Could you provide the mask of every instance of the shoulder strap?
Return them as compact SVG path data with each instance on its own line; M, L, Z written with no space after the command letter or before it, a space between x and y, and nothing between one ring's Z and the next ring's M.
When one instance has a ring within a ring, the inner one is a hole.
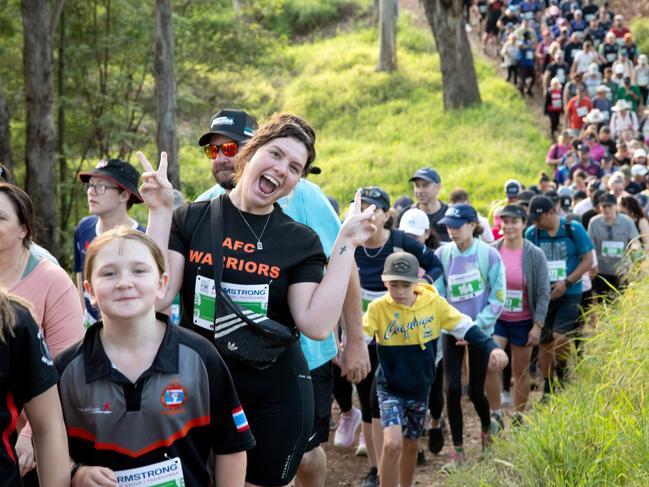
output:
M210 218L211 240L211 249L213 265L213 277L215 284L215 289L219 289L222 277L223 269L223 247L222 249L224 220L223 219L223 194L215 198L210 201Z
M478 264L481 274L486 278L488 277L490 268L489 265L489 256L490 246L479 240L478 241L477 256L478 260Z

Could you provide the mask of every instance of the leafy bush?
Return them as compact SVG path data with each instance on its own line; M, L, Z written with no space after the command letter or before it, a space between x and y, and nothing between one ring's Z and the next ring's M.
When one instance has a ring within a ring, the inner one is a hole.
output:
M644 54L649 55L649 19L638 17L631 22L630 28L634 36L634 39L639 49L640 53Z

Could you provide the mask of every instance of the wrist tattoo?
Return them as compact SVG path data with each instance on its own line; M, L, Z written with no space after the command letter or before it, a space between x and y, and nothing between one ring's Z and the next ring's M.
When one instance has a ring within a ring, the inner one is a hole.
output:
M341 255L345 252L347 251L347 247L343 245L340 249L339 254L340 255Z

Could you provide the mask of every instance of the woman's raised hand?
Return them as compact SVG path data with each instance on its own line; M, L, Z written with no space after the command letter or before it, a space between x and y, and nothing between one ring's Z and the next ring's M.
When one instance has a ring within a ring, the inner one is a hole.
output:
M359 188L355 195L354 200L349 209L340 231L342 235L350 240L356 246L362 245L375 233L377 229L374 223L374 215L375 205L370 205L365 211L361 211L361 191Z
M154 211L166 209L173 209L173 188L167 177L167 153L163 151L160 155L160 162L157 170L154 170L151 164L142 152L138 151L136 154L142 166L144 171L141 176L143 182L139 190L145 204L150 211Z

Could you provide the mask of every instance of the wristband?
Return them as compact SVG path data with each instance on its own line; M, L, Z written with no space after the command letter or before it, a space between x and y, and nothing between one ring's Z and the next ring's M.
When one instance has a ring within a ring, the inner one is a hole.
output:
M71 480L75 475L80 467L84 465L81 463L74 463L71 469L70 474L70 475Z

